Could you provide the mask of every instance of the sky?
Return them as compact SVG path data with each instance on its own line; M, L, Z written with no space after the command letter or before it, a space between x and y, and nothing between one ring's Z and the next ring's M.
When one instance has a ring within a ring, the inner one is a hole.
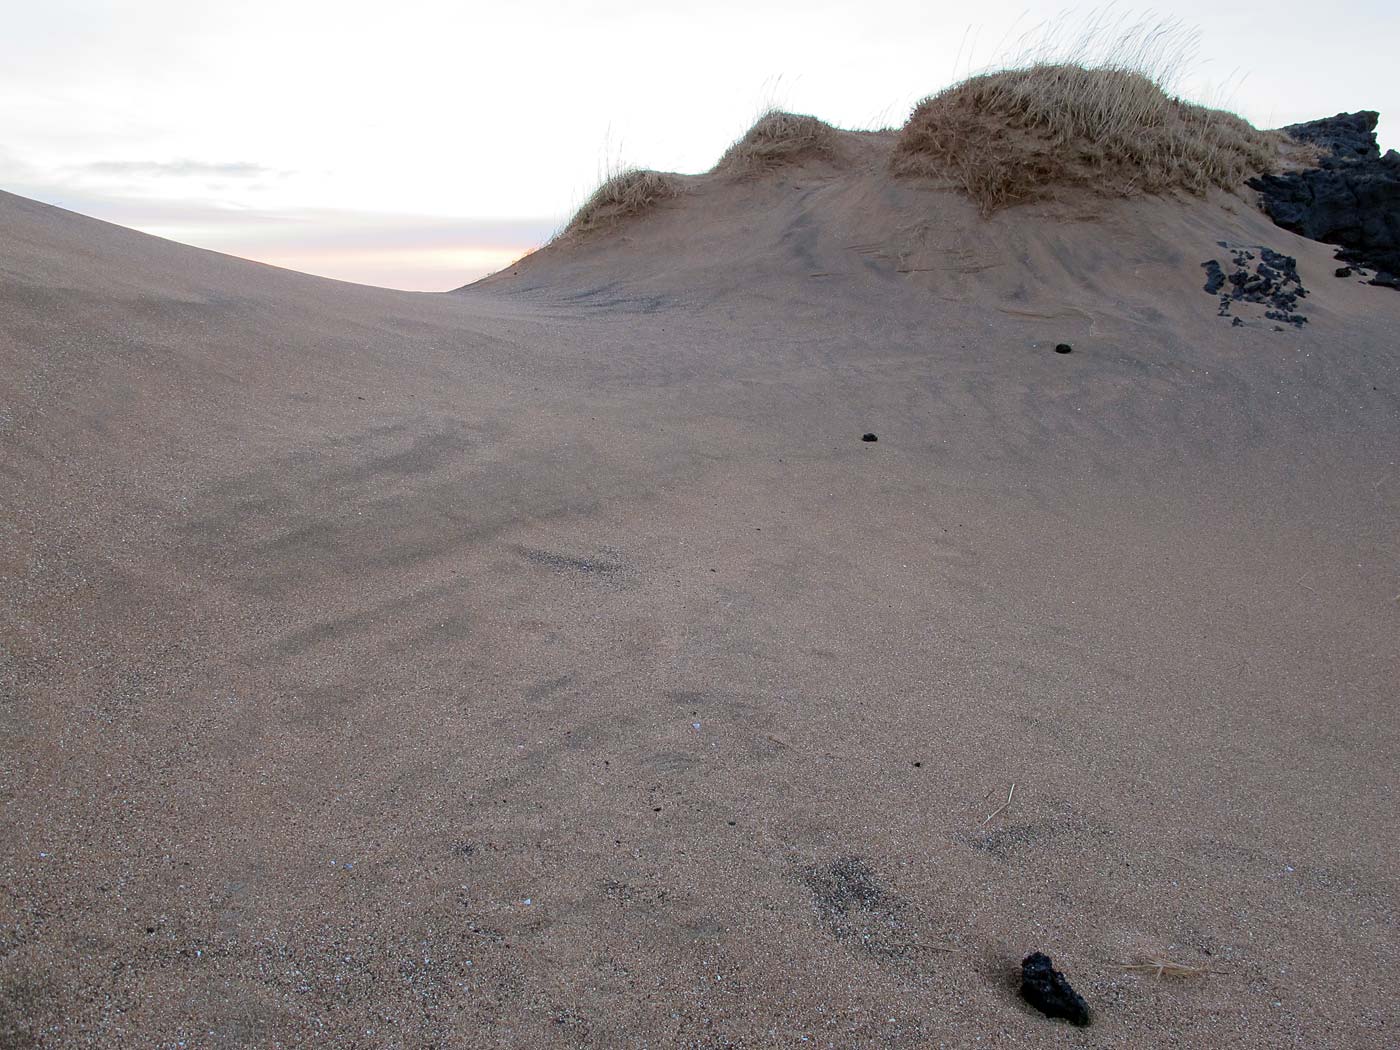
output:
M1175 87L1185 97L1234 110L1264 128L1362 108L1381 111L1381 147L1400 147L1400 78L1393 74L1393 53L1400 40L1400 3L1355 0L1340 18L1321 18L1316 0L1249 5L1076 8L1057 3L766 0L537 2L518 0L0 0L0 188L194 245L339 279L412 290L445 291L500 268L549 238L608 171L627 164L684 172L703 171L770 104L854 128L899 125L917 100L966 75L1009 61L1049 38L1070 39L1093 17L1127 25L1143 16L1179 20L1199 40Z

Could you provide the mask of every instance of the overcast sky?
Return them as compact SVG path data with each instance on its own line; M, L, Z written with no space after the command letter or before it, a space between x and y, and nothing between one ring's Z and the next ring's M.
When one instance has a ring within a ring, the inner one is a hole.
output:
M1064 3L773 0L512 2L508 0L0 0L0 188L182 241L342 279L410 289L443 290L495 270L548 237L590 190L605 164L632 163L689 173L706 169L767 103L810 113L849 128L899 124L917 99L1024 47L1024 36L1064 22ZM1364 108L1380 110L1382 147L1400 146L1400 78L1393 67L1400 38L1400 3L1356 0L1326 18L1316 1L1273 0L1269 5L1156 5L1155 12L1201 30L1198 54L1178 86L1185 96L1234 109L1262 127Z

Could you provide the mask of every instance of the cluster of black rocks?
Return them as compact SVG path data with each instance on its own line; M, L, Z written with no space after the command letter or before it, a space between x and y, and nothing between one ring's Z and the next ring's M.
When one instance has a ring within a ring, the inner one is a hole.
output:
M1228 273L1217 259L1201 263L1206 272L1205 293L1219 296L1219 316L1232 316L1232 304L1243 302L1261 304L1266 307L1264 317L1273 321L1300 327L1307 322L1307 317L1297 310L1298 300L1307 296L1296 267L1296 260L1263 246L1237 246L1221 240L1218 245L1228 251L1233 269ZM1239 326L1246 323L1240 316L1233 316L1232 325Z
M1293 139L1314 145L1324 153L1317 167L1251 179L1249 185L1261 193L1263 209L1277 225L1303 236L1339 246L1338 259L1351 265L1338 269L1338 276L1351 276L1351 269L1376 271L1368 283L1400 289L1400 154L1393 150L1381 155L1375 136L1378 113L1363 110L1290 126L1283 129Z

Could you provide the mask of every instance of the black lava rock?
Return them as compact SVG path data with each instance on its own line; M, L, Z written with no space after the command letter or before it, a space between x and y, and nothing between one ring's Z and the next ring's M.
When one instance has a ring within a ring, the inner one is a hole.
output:
M878 438L876 434L872 433L866 433L862 435L862 442L877 442Z
M1306 237L1339 246L1337 257L1344 262L1379 271L1371 283L1400 288L1400 175L1400 154L1392 150L1381 156L1374 132L1379 115L1373 111L1360 111L1283 128L1294 139L1316 145L1327 152L1314 168L1254 178L1247 183L1261 193L1263 209L1277 225Z
M1070 344L1062 343L1056 345L1054 349L1057 354L1067 354L1072 353L1072 347Z
M1035 952L1023 959L1021 993L1026 1001L1049 1017L1064 1019L1077 1026L1087 1026L1090 1022L1089 1010L1085 1001L1072 987L1060 972L1054 969L1051 958L1040 952Z
M1201 264L1208 276L1203 289L1207 294L1219 294L1218 316L1232 316L1231 305L1238 302L1256 303L1267 307L1266 317L1301 327L1309 319L1297 309L1298 301L1308 295L1297 272L1296 259L1263 246L1239 246L1223 241L1217 243L1229 253L1233 268L1228 274L1218 260L1209 260ZM1233 317L1232 326L1238 326L1243 323L1239 317Z
M1207 280L1203 290L1208 294L1217 294L1226 282L1226 277L1219 262L1215 260L1210 260L1201 264L1207 273Z
M1331 157L1377 159L1380 155L1374 132L1380 115L1374 111L1360 111L1352 114L1342 113L1329 117L1284 127L1283 131L1295 140L1316 145Z

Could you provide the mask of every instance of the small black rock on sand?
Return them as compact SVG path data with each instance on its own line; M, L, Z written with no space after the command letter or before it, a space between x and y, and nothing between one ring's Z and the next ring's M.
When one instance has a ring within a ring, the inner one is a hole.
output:
M1053 968L1051 957L1037 951L1026 957L1022 963L1022 975L1021 994L1026 1001L1049 1017L1063 1019L1079 1026L1087 1026L1090 1022L1089 1010L1085 1001L1072 987L1062 974Z

